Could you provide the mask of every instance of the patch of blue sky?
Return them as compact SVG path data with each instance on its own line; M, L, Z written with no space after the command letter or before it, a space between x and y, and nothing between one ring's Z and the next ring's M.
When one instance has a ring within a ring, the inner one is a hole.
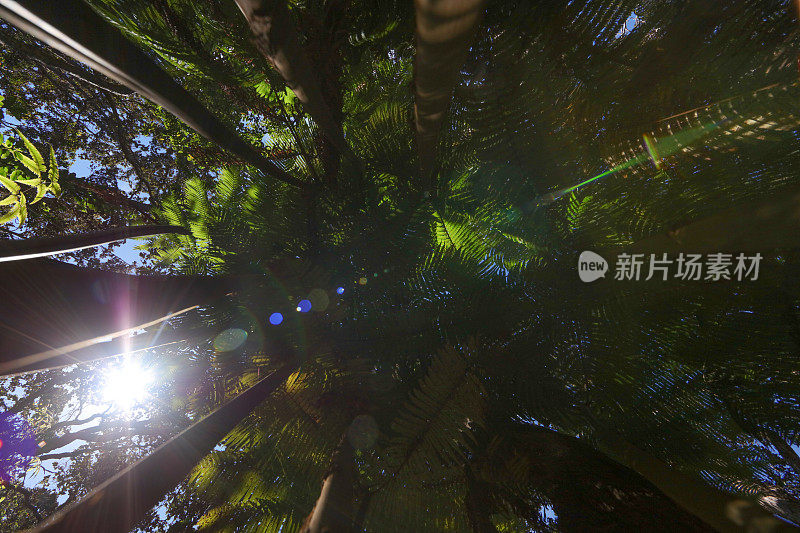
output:
M128 239L114 248L114 254L129 265L133 265L133 263L140 260L139 250L134 249L144 243L144 241L133 239ZM90 161L84 158L81 152L78 152L75 159L69 168L69 171L74 173L79 178L85 178L90 177L93 171ZM125 194L130 194L133 190L130 184L124 180L117 180L117 187ZM148 136L140 135L135 140L143 145L147 146L152 142L152 138Z
M615 37L618 38L627 34L631 32L641 23L641 19L635 12L631 12L628 17L619 29Z
M546 521L551 521L556 520L557 516L554 509L551 505L544 505L540 507L540 512Z

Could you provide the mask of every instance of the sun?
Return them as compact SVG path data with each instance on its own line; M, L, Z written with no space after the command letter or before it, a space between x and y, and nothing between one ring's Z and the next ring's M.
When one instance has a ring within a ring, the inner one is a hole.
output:
M134 361L126 360L119 365L111 368L107 371L103 389L103 394L106 401L113 403L122 409L129 410L143 402L148 397L148 390L153 381L153 376L151 371L144 368Z

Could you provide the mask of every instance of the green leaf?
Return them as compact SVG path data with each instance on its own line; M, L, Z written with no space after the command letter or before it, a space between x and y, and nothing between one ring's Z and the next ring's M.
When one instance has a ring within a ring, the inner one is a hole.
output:
M259 96L263 97L267 97L271 91L271 87L267 79L265 79L259 83L254 87Z
M17 217L19 221L20 226L24 225L27 217L27 212L26 199L24 195L20 193L19 197L18 210Z
M38 187L41 183L41 178L36 178L34 179L21 179L15 180L17 184L18 183L34 187Z
M36 166L37 171L33 171L38 175L39 175L46 170L44 159L36 147L17 129L16 132L20 137L29 153Z
M24 155L20 152L15 154L15 156L22 164L36 176L40 176L41 174L34 160Z
M17 202L18 202L18 200L17 196L12 194L1 200L0 201L0 206L4 206L13 204Z
M37 192L36 196L32 202L31 201L32 204L37 202L43 198L45 196L49 189L46 185L40 183L37 187Z
M285 105L288 107L294 106L297 100L295 93L288 87L287 87L284 93L280 95Z
M13 194L16 194L20 192L20 188L18 184L7 177L0 174L0 183L8 190Z
M17 217L20 203L16 203L9 211L2 215L0 215L0 224L4 224L12 220Z
M54 149L50 145L49 165L48 174L48 178L52 184L56 184L58 182L59 176L58 166L55 157ZM59 190L60 193L60 187Z

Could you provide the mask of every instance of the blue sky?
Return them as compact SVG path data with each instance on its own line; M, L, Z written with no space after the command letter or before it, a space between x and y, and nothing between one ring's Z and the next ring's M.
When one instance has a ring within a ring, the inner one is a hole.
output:
M133 248L140 245L143 241L132 239L128 239L114 249L114 254L127 263L132 265L136 261L141 262L138 251ZM85 178L91 175L92 171L88 160L77 157L75 161L69 168L70 171L75 173L78 178ZM131 191L131 187L123 181L119 181L118 186L123 192L128 193Z

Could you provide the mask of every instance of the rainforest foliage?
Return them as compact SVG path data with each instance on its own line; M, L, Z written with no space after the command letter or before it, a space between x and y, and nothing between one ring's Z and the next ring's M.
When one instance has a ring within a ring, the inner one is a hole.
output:
M795 3L775 0L573 0L567 1L481 0L63 0L61 31L88 49L119 37L138 54L109 52L104 68L65 49L9 15L17 4L48 17L47 2L7 2L1 23L0 243L148 224L181 228L139 241L142 260L132 267L114 254L115 244L65 253L55 260L0 262L0 530L15 532L77 505L93 489L233 399L256 405L226 419L232 426L137 524L141 531L468 531L476 533L532 531L744 531L754 516L770 531L800 523L800 131L798 68L800 37ZM684 253L761 255L757 278L646 279L650 260ZM578 277L578 255L588 249L610 261L606 278L585 284ZM616 259L623 252L644 254L640 280L614 280ZM252 387L273 372L287 372L269 394ZM133 387L126 403L108 392Z

